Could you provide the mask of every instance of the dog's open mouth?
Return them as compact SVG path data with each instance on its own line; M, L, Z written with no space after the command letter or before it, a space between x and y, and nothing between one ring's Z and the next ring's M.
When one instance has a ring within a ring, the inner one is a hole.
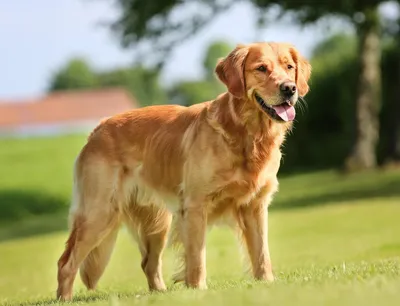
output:
M280 121L293 121L296 115L295 108L287 102L277 105L268 105L256 92L255 97L255 98L257 102L265 112L269 115L274 119Z

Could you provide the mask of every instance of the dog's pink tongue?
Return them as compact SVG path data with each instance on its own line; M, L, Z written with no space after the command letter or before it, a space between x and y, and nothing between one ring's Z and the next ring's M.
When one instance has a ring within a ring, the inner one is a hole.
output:
M294 107L286 103L284 103L284 104L272 106L279 117L285 121L290 121L294 120L296 114L295 109Z

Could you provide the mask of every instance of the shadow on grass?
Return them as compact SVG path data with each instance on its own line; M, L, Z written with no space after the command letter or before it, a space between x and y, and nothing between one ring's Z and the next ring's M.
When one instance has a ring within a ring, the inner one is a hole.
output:
M0 241L30 236L62 230L67 227L66 214L67 206L65 200L55 196L32 190L0 190Z
M318 194L310 194L304 193L303 195L299 194L292 196L279 198L279 195L271 209L281 210L285 209L320 206L325 205L340 204L344 202L349 202L357 200L364 200L374 198L383 198L400 197L400 176L389 181L382 182L377 180L376 184L370 185L365 185L353 186L353 188L328 188L322 193ZM290 190L289 190L284 191L290 193ZM345 185L341 186L345 187Z

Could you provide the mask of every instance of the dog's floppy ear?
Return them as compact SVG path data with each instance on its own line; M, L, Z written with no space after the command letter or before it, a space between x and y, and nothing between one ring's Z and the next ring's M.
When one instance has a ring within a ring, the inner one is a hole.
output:
M219 60L215 70L216 74L221 81L226 85L229 92L234 96L240 98L244 96L245 92L244 67L245 62L248 52L248 48L243 45L238 45L227 57Z
M299 96L303 97L304 96L308 93L309 89L308 81L309 81L311 74L311 69L312 69L310 64L296 49L292 48L292 55L296 64L297 67L296 72L296 83L298 90Z

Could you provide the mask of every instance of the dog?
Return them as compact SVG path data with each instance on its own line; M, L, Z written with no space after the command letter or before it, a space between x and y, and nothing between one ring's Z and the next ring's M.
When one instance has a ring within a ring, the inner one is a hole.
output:
M150 290L166 290L162 272L162 255L171 230L173 242L183 246L183 268L175 277L175 281L181 281L191 288L206 289L206 227L223 217L232 217L247 248L254 278L259 280L274 281L268 242L268 207L278 188L277 174L280 166L281 154L280 148L295 118L295 106L299 98L305 96L309 90L308 82L311 72L311 65L291 44L261 42L245 45L239 45L226 57L218 61L215 71L217 76L227 87L227 92L221 94L214 100L187 107L174 105L152 106L136 109L110 117L102 122L93 130L75 162L73 192L70 214L70 233L65 250L58 262L58 281L57 298L71 301L74 281L79 268L82 280L88 289L94 289L110 258L120 225L124 223L138 242L142 258L141 266L146 276Z

